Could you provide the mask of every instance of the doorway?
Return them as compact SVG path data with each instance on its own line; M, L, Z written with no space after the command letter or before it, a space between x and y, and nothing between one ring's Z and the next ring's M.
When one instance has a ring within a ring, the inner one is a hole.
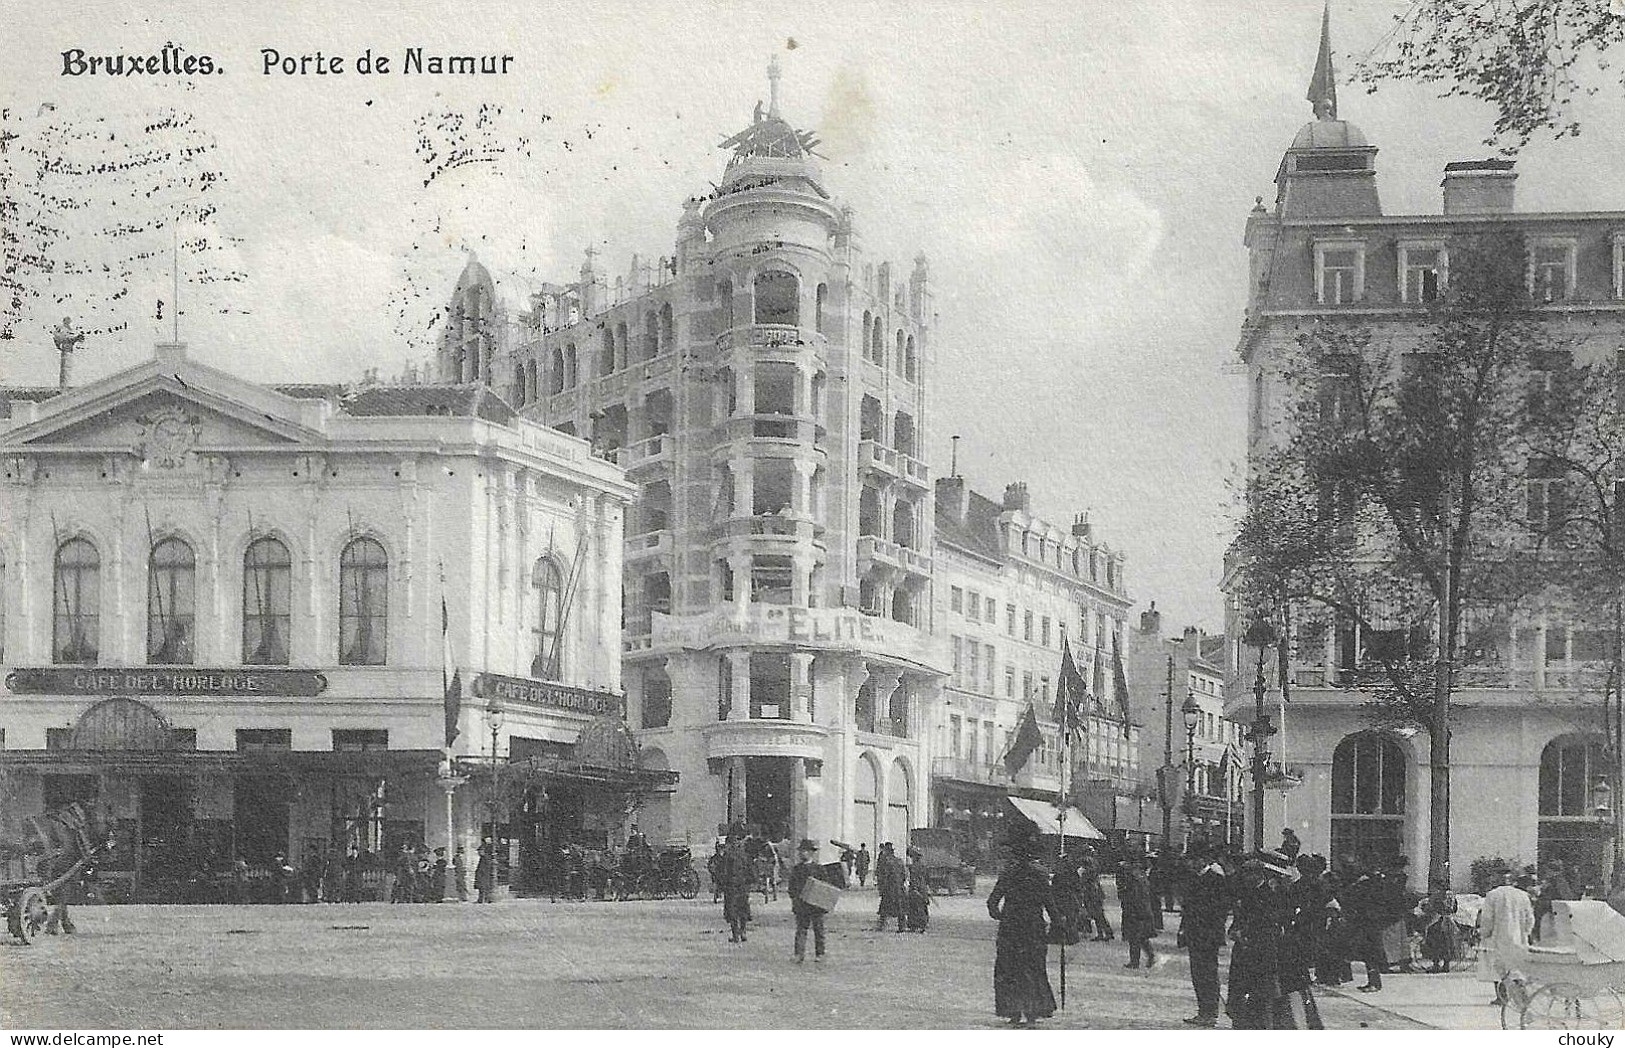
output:
M791 796L791 759L778 757L746 757L746 823L757 827L775 841L790 834L792 813Z
M190 791L186 780L178 776L144 776L139 779L138 812L140 844L137 854L136 884L140 898L155 901L180 898L189 869L191 818Z

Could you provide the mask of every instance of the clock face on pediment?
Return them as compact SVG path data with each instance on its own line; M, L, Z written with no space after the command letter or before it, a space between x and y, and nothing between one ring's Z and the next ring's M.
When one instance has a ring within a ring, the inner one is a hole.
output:
M141 438L137 445L138 453L144 461L157 468L172 469L182 467L187 455L197 444L202 431L200 419L177 406L163 408L136 419L141 426Z
M171 470L184 468L192 454L200 449L285 444L292 442L288 435L263 424L258 425L246 409L241 415L227 413L218 406L200 403L162 390L110 405L104 410L29 440L31 445L71 446L101 449L130 448L150 470Z

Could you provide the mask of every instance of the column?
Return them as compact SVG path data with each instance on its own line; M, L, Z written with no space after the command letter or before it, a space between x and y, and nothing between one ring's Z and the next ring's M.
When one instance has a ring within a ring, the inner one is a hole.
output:
M806 758L790 758L790 786L791 796L790 835L793 840L799 840L808 836L808 787L806 775Z
M798 458L791 460L796 479L791 493L791 509L796 516L807 518L812 517L811 479L815 467L813 463Z
M791 720L803 723L811 723L812 718L810 709L812 661L814 657L811 653L794 652L789 655L791 690Z
M875 682L874 696L875 708L875 728L883 734L890 734L890 716L891 700L901 684L902 675L900 671L887 668L879 668L874 671L873 675Z
M813 559L810 553L798 552L792 555L793 572L792 577L792 602L795 606L804 608L810 607L811 577L813 566Z
M730 459L729 465L734 484L732 516L751 516L754 512L754 477L753 460L746 458Z
M749 603L752 597L751 588L751 573L752 559L749 554L734 554L727 558L734 582L734 599L741 606Z
M745 822L747 809L746 772L746 758L742 756L727 757L728 762L729 780L728 785L729 795L726 815L730 816L730 824Z
M732 683L731 695L732 699L728 717L729 721L748 720L750 716L750 660L748 651L732 650L725 653L725 658Z

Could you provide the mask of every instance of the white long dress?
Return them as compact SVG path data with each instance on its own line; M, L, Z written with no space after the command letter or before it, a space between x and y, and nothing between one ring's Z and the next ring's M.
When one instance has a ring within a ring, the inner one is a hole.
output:
M1502 885L1492 890L1485 896L1478 917L1478 926L1481 938L1480 977L1487 981L1497 982L1505 978L1508 973L1523 966L1527 957L1529 937L1535 924L1532 901L1527 892L1513 885Z

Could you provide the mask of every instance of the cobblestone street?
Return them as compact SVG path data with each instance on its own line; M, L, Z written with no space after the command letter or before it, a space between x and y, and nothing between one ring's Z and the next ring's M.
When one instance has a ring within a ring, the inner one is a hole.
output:
M874 893L854 892L831 920L828 962L797 967L790 958L792 924L786 900L756 905L757 921L746 945L729 945L719 909L707 900L581 904L525 900L493 905L221 907L85 907L75 911L81 934L0 949L0 1023L9 1028L356 1028L459 1027L988 1028L1001 1025L992 1014L993 923L986 917L983 895L938 900L928 935L872 932ZM1124 947L1111 942L1069 949L1069 1006L1044 1026L1059 1028L1176 1028L1192 1010L1187 967L1180 953L1158 972L1124 970ZM1325 995L1321 1007L1330 1028L1410 1029L1420 1024L1346 997ZM1051 948L1051 977L1059 988L1058 950Z

